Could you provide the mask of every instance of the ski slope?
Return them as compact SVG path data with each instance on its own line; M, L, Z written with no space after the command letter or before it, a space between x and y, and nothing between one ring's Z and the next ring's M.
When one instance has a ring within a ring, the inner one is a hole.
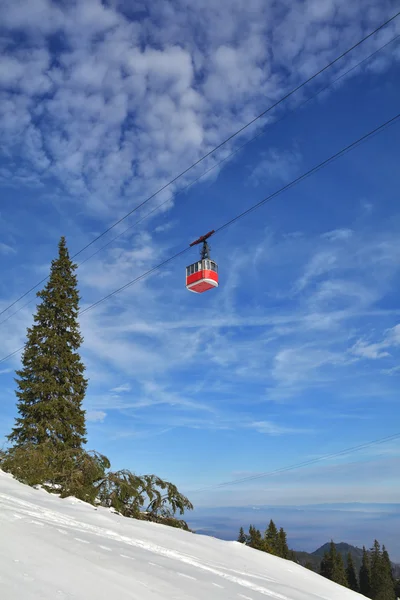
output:
M161 525L124 518L103 507L97 508L73 498L62 499L43 490L25 486L0 470L0 598L7 600L162 600L263 600L356 600L364 597L335 584L296 564L246 547L241 544L193 534Z

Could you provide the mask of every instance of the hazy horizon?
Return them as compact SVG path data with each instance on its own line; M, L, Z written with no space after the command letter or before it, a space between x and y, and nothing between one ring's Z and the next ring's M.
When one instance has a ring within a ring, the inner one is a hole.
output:
M349 503L334 503L298 505L257 505L230 507L196 507L193 512L186 515L187 524L199 534L209 535L227 540L237 539L238 532L241 525L247 531L250 524L262 530L268 525L269 519L273 519L277 527L283 527L287 533L289 546L294 550L312 552L332 539L337 543L344 542L362 548L363 544L368 548L372 546L375 538L387 548L392 562L400 562L400 546L397 533L400 525L400 503L372 503L353 502Z

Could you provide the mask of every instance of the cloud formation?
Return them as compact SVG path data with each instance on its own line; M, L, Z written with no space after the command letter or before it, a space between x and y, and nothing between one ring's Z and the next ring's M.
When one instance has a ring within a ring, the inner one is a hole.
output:
M4 162L0 175L4 183L25 182L30 185L57 182L59 194L82 201L87 210L101 215L118 212L157 188L224 139L294 85L331 60L340 48L346 48L387 17L392 7L390 0L385 0L377 11L374 1L352 3L352 8L343 0L297 2L277 7L273 2L234 0L227 11L223 2L219 7L206 0L189 7L186 2L153 2L142 14L123 2L106 5L98 0L90 0L84 3L61 4L43 0L21 0L17 2L6 1L2 6L0 78L0 149ZM388 36L396 31L398 24L393 22L383 34ZM367 43L368 49L381 41L382 35ZM276 160L268 167L277 170ZM356 18L362 8L363 20Z

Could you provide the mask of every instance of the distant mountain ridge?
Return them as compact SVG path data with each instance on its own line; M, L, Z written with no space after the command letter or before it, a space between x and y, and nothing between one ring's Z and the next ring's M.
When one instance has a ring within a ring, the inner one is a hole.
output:
M301 551L295 551L295 554L302 567L308 562L312 565L315 571L319 571L320 564L325 552L328 552L330 548L330 543L328 542L313 552L309 553ZM335 543L336 551L342 556L345 566L347 566L347 556L350 551L351 556L352 556L355 568L358 573L361 565L363 552L362 548L357 547L343 542L339 543ZM394 570L394 576L399 579L400 576L400 564L394 563L392 561L392 566ZM367 549L368 553L369 549Z

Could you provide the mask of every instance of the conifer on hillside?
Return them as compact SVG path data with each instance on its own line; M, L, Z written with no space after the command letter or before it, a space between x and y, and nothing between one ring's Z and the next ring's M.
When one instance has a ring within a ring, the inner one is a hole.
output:
M378 593L382 586L382 580L383 576L382 567L382 561L381 550L379 542L375 538L374 544L370 551L371 553L370 557L371 565L371 590L372 598L376 600Z
M249 538L248 545L253 548L261 551L265 550L264 543L260 530L255 528L254 526L250 525L249 532Z
M364 546L363 547L363 551L362 562L359 573L359 590L361 594L368 598L372 598L371 577L371 567L370 558Z
M265 544L268 552L275 555L279 555L279 548L280 544L278 531L276 526L272 519L271 519L268 527L265 532L264 537Z
M336 553L335 563L334 564L333 581L345 587L348 587L348 582L343 560L341 553Z
M385 545L382 545L382 563L383 569L386 575L390 580L393 586L394 586L395 582L395 579L393 573L392 566L388 552L385 547Z
M347 559L346 573L348 586L351 590L358 592L359 592L359 587L357 577L351 552L348 552Z
M247 540L247 537L245 533L244 532L243 527L240 527L240 529L237 541L240 543L241 543L245 544Z
M336 548L333 541L331 539L329 552L325 552L320 564L320 575L321 575L328 579L333 580L335 562L336 558Z
M16 393L18 399L17 408L20 415L16 420L15 426L7 437L18 448L31 444L35 446L48 443L54 448L79 450L86 441L85 414L82 405L88 383L83 375L85 368L78 353L82 340L77 319L79 308L79 295L77 289L77 279L74 272L77 267L70 259L65 239L63 236L59 243L59 257L52 261L49 280L43 290L36 294L42 299L34 316L35 325L28 328L27 340L22 357L22 368L16 371L17 376L16 381L19 389Z
M286 533L282 527L279 529L278 538L278 556L287 559L289 558L289 550L287 542L287 537Z
M320 567L320 574L325 577L345 587L349 587L348 586L347 578L342 557L337 551L332 539L330 543L330 548L329 552L325 552Z
M375 591L375 600L396 600L395 587L395 582L394 577L392 571L392 567L389 555L384 545L383 544L382 549L380 557L380 575L378 587Z

